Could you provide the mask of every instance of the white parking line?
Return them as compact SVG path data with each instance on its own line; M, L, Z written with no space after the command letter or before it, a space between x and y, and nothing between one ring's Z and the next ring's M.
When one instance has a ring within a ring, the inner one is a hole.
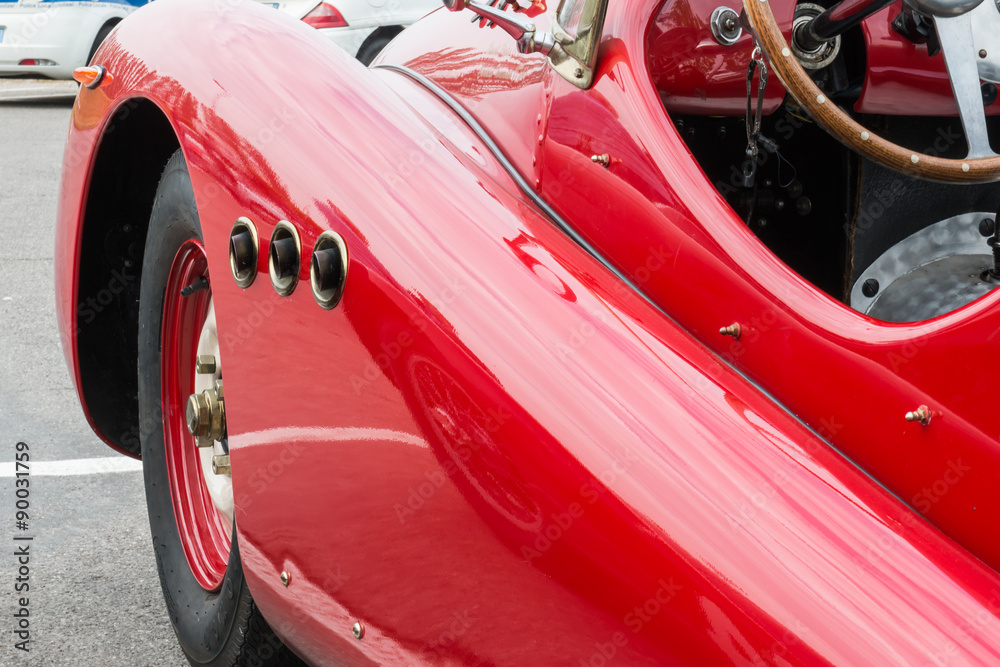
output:
M75 97L75 93L55 93L33 94L27 94L8 96L1 91L0 92L0 101L27 101L53 99L70 99Z
M30 476L63 476L142 471L142 465L140 461L123 456L55 461L31 461L26 464L30 467L26 470L23 465L18 472L30 472ZM15 462L0 462L0 477L15 477Z
M0 88L0 94L22 93L49 94L55 94L51 88L47 87L30 87L26 88ZM74 94L77 92L75 91L66 91L66 93L59 92L58 94Z

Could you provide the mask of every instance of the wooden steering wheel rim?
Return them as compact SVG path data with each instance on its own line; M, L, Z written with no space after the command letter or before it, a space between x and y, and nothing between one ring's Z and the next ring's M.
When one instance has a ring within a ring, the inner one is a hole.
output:
M959 183L982 183L1000 180L1000 156L969 159L950 159L922 154L895 144L865 129L825 96L810 78L793 55L778 26L768 0L743 0L744 7L761 47L784 86L821 126L846 146L874 161L905 174L933 181Z

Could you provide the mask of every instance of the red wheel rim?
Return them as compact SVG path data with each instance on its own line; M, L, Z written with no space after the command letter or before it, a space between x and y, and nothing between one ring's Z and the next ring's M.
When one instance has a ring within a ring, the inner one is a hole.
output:
M200 585L210 592L219 588L225 575L231 544L231 526L215 506L204 481L204 472L194 438L188 431L185 417L187 400L194 390L195 364L199 336L206 319L211 298L211 289L201 290L187 297L180 296L181 289L208 275L208 267L203 244L196 239L184 243L179 249L172 264L166 286L161 337L161 392L165 456L174 514L181 543L192 573Z

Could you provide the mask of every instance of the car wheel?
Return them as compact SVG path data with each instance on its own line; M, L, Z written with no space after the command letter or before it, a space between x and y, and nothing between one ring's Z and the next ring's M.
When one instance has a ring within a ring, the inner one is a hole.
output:
M377 33L368 38L362 45L357 54L357 58L364 66L369 66L374 59L383 49L390 42L402 31L401 27L382 29Z
M92 62L97 50L109 34L116 24L106 24L99 30L94 41L89 54L86 65L90 65Z
M229 449L225 440L200 448L186 426L186 402L197 386L220 380L222 367L214 325L211 284L190 177L180 150L169 159L159 183L150 221L141 276L139 315L139 398L141 447L148 513L159 577L170 619L183 651L192 665L275 665L302 664L270 629L254 603L243 574L234 526L231 475L213 473L212 458L223 454ZM195 371L199 352L215 354L215 369L205 362Z

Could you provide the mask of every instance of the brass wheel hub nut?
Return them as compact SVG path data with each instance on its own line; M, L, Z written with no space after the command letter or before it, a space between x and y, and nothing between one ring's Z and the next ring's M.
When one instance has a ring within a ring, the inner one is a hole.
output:
M225 436L225 413L223 400L216 389L208 389L199 394L193 394L189 397L186 408L186 418L188 429L195 438L199 447L211 446L215 440L219 440Z

